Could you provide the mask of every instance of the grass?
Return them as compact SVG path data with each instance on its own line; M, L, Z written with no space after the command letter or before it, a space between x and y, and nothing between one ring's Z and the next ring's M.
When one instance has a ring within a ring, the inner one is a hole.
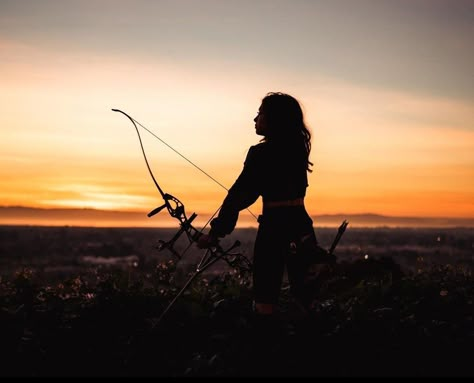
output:
M290 297L288 288L282 288L279 315L273 319L256 318L251 311L251 276L232 269L219 275L198 277L157 326L156 320L183 285L186 275L177 275L174 262L161 262L150 272L98 268L74 277L48 283L34 270L24 268L0 280L0 345L3 376L313 376L472 376L474 372L471 355L474 344L473 311L474 288L471 269L465 266L439 265L421 267L415 272L407 274L390 258L381 258L339 263L332 267L319 267L307 281L307 288L312 304L307 312L300 310Z

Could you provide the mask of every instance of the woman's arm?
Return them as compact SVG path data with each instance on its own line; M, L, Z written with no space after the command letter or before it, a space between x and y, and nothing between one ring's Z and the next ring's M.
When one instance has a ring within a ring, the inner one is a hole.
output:
M257 199L261 193L261 180L262 176L261 165L261 144L250 148L246 157L242 171L228 192L217 217L211 221L211 235L218 237L222 237L232 232L236 225L240 211L252 205Z

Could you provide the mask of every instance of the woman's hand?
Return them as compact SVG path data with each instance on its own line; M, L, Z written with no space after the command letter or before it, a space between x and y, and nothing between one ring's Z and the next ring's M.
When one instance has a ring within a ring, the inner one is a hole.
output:
M198 248L202 249L206 249L210 247L215 246L218 244L218 238L211 234L202 234L199 239L197 243Z

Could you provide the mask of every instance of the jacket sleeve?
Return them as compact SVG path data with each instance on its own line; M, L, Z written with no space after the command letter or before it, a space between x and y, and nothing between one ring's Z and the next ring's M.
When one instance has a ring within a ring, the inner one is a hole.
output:
M239 212L253 204L260 195L260 189L261 171L260 173L261 164L258 147L254 146L249 149L245 160L243 169L231 188L230 188L217 217L211 221L210 225L212 234L221 237L231 233L235 227L239 216Z

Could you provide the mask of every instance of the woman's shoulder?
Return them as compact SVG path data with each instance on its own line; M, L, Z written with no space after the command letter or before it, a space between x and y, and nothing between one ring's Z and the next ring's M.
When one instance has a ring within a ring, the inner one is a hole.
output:
M254 156L258 157L261 156L265 156L268 152L270 148L267 142L261 142L257 144L250 147L248 153L249 156Z
M261 152L267 150L268 146L268 142L261 142L257 144L250 147L249 151L257 152Z
M268 146L266 142L261 142L261 143L251 146L248 151L245 163L256 162L260 162L262 158L267 156L268 148Z

